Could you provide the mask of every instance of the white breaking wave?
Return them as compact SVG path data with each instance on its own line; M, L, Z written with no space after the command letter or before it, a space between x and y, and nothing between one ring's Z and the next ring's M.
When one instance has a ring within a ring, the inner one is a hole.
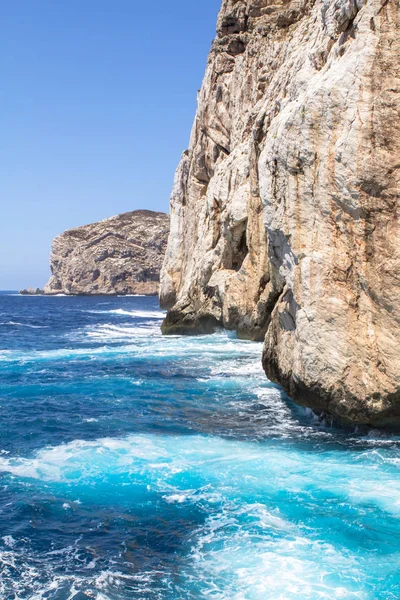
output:
M159 326L151 322L151 326L118 326L109 324L99 325L94 328L88 328L85 333L87 337L95 339L106 340L110 340L131 339L137 336L141 337L144 336L148 337L161 336L161 332Z
M44 298L49 299L47 298L65 297L69 297L71 298L76 297L70 294L56 293L58 294L23 294L17 293L13 294L7 294L7 297L13 296L11 297L30 298Z
M254 527L259 529L259 535L249 536L236 519L229 519L227 515L209 519L207 525L200 534L197 545L192 552L192 566L183 574L194 582L197 581L202 596L225 600L369 600L369 596L364 592L355 590L352 581L359 581L363 579L363 573L356 556L348 552L341 553L331 545L320 540L314 540L287 526L286 522L261 507L257 511L245 506L243 510L249 510L255 519ZM265 528L278 530L281 537L262 534ZM232 531L227 541L226 530L228 526ZM344 575L343 581L336 574Z
M0 362L29 362L34 361L73 360L78 357L87 357L88 359L97 358L105 358L114 356L117 354L131 354L137 350L136 346L125 345L127 346L113 347L79 348L66 348L44 351L27 351L15 350L0 351Z
M111 314L122 315L139 318L156 319L162 319L166 316L166 312L161 310L157 311L136 310L114 309L108 310L84 310L84 312L95 314Z
M69 335L70 341L80 341L90 339L104 345L91 347L66 347L52 350L28 351L20 350L0 351L0 362L21 362L65 360L72 360L85 357L89 360L114 360L115 356L145 358L156 360L160 357L192 361L195 356L197 364L201 364L208 369L213 377L229 375L246 376L259 374L264 380L262 369L260 365L262 345L247 341L236 342L232 340L223 332L219 332L210 336L193 337L189 336L162 336L157 321L152 322L148 321L139 326L117 326L111 323L84 328L76 331ZM151 344L145 342L148 337L152 338ZM117 341L120 345L111 345ZM251 360L252 364L245 362Z
M8 547L12 548L16 544L16 540L10 535L5 535L7 536L3 536L2 539L5 545Z
M114 310L109 310L110 314L126 315L129 316L141 318L147 318L162 319L166 316L166 312L161 310L157 311L133 310L116 309Z
M262 366L260 357L261 357L262 344L255 353L257 358L252 362L244 364L238 361L230 363L229 365L219 364L210 367L210 371L213 376L222 375L231 375L239 377L260 376L265 380L265 373ZM256 350L255 348L251 350Z
M35 329L47 328L50 326L42 325L34 325L25 323L10 321L6 322L0 322L0 326L12 326L25 327Z
M80 483L111 474L130 478L134 473L149 484L156 485L157 491L172 494L186 494L188 482L197 474L203 483L210 486L210 492L236 496L243 494L247 496L253 487L268 495L277 493L281 489L295 493L313 486L316 492L324 491L327 496L340 495L354 504L363 503L364 499L400 516L400 481L398 477L399 468L392 458L379 458L386 466L386 471L378 470L372 458L376 450L366 451L355 460L353 453L344 450L313 454L299 451L294 447L279 447L200 435L192 436L175 436L148 434L136 434L121 438L102 438L92 441L78 440L40 450L31 458L0 456L0 471L10 473L15 476L46 481ZM169 477L171 473L181 475L171 488Z
M0 550L0 570L2 574L0 581L0 598L23 598L27 600L47 600L55 597L62 593L60 597L72 600L82 596L96 600L109 600L108 592L118 590L124 587L128 587L130 592L135 597L150 589L164 573L156 571L127 574L111 568L97 571L97 558L87 559L83 563L78 539L75 544L58 550L37 555L31 554L22 548ZM54 563L62 572L67 564L69 573L62 575L55 573ZM82 572L82 568L86 571L87 575L79 574L70 574L78 569ZM10 580L13 594L9 595L10 588L7 584Z
M123 493L141 503L144 489L159 494L167 505L196 505L211 515L192 534L187 550L180 563L180 598L208 597L223 600L368 600L372 597L358 585L376 565L374 553L360 561L356 544L353 550L327 543L325 531L296 519L295 505L302 503L323 507L326 500L335 498L363 516L367 510L373 515L379 507L400 517L400 482L392 463L388 463L386 471L376 469L367 452L356 462L352 452L337 451L314 454L291 447L278 447L206 436L176 436L141 434L118 438L105 438L92 441L79 440L39 451L32 458L0 457L0 470L20 479L29 479L37 485L55 486L52 490L64 510L70 509L78 496L83 504L92 502L93 483L110 480L116 494ZM91 579L92 561L87 563L88 577L74 580L76 593L89 582L95 592L112 592L115 581L107 571ZM2 555L9 564L15 559L12 539L3 540L8 550ZM73 556L77 549L65 549L66 556ZM118 577L123 584L125 575Z

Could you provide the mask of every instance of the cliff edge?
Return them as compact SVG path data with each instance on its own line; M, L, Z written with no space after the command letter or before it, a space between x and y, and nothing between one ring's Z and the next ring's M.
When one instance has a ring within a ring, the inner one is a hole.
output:
M66 231L53 240L50 259L52 275L44 290L44 294L91 295L141 294L154 295L158 293L160 271L166 248L169 228L169 216L163 213L144 210L138 210L109 218L102 221Z
M170 309L163 325L164 333L198 333L212 331L218 326L236 330L240 336L264 341L263 365L269 378L279 383L298 403L329 413L345 422L383 426L400 425L400 234L399 222L400 154L400 8L394 0L277 0L223 0L218 20L217 35L210 52L188 150L181 157L171 198L171 230L161 278L161 305Z

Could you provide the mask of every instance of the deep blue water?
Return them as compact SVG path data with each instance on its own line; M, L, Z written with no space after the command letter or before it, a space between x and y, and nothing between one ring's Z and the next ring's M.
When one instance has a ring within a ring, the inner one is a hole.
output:
M400 453L397 439L375 432L356 434L317 425L312 415L299 408L266 379L260 366L261 344L236 340L225 333L195 338L161 337L159 330L162 315L155 298L109 298L22 297L0 293L0 595L1 599L114 600L121 599L162 600L195 599L234 600L400 599Z

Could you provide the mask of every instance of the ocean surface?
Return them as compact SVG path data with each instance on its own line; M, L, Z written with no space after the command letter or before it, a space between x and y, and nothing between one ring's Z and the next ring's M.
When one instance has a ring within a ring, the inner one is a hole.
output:
M268 382L260 366L261 344L240 341L224 332L195 338L162 337L159 328L163 315L155 298L25 297L0 293L0 599L105 600L188 600L192 599L239 600L400 599L400 456L398 438L372 431L367 434L340 430L319 423L311 413L294 405L278 387Z

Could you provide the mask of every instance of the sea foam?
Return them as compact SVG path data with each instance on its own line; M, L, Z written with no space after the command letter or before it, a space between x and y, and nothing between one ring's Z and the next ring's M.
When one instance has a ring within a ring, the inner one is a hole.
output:
M52 489L64 511L66 497L70 507L77 495L88 508L94 503L93 484L113 484L113 494L117 496L122 492L144 503L148 494L159 494L166 504L183 508L187 505L199 506L211 515L192 535L188 551L181 563L181 593L186 597L196 593L225 599L240 598L259 600L266 598L304 599L308 600L340 598L369 599L368 592L358 586L368 569L376 570L373 560L360 564L357 546L341 550L325 540L325 532L311 525L318 522L318 514L308 511L307 504L312 502L312 511L330 498L340 498L342 505L359 507L360 515L369 512L372 524L376 518L374 511L380 507L400 517L400 485L391 470L384 477L369 464L368 455L357 463L344 452L313 456L294 449L283 449L202 436L176 436L135 435L122 438L105 438L93 441L78 440L57 447L40 450L33 458L0 458L1 471L23 480L34 480L39 485L57 485ZM303 503L303 512L310 515L307 526L294 509L296 502ZM106 496L99 501L105 506L111 499Z
M161 317L155 299L66 298L35 303L34 324L52 324L46 331L14 326L2 328L0 359L1 480L0 499L0 598L77 600L84 597L100 600L172 600L210 598L217 600L302 600L397 598L400 581L398 573L400 499L398 438L380 433L352 434L321 424L312 413L296 406L280 388L267 380L261 365L262 344L239 340L221 331L206 337L161 336ZM25 303L8 298L1 321L29 322Z

